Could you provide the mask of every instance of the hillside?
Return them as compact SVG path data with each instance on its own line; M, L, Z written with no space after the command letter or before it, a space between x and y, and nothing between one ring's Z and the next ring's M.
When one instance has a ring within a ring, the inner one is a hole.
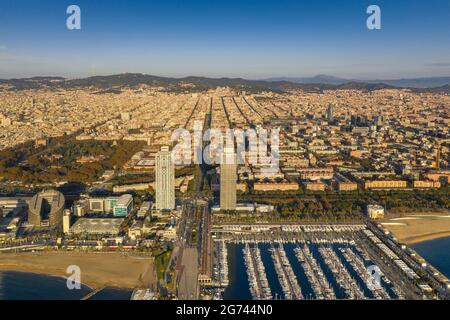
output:
M400 87L382 82L368 82L346 81L342 79L323 75L312 78L305 83L301 83L279 79L265 80L250 80L239 78L217 78L197 77L193 76L182 78L163 77L137 73L127 73L107 76L96 76L78 79L66 79L59 77L37 77L29 78L0 80L0 84L11 86L11 90L19 90L49 88L62 88L66 89L77 88L93 88L103 90L100 92L109 92L108 90L119 90L123 88L137 88L143 85L154 87L162 87L169 91L198 91L212 89L226 86L251 92L255 92L267 90L272 91L285 91L291 89L300 89L310 92L320 92L324 90L332 90L353 89L366 91L370 91L391 88L400 88ZM441 92L448 93L450 85L428 88L410 88L420 92ZM301 81L298 77L296 81Z

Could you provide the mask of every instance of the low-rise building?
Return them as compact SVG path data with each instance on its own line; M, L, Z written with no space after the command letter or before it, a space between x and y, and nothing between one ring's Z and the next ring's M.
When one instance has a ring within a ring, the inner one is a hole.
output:
M119 198L116 205L113 209L113 213L115 217L124 217L128 215L133 209L133 198L131 195L127 194L119 197Z
M176 239L177 231L176 227L171 226L167 228L163 231L162 237L166 240L171 241L172 241Z
M312 191L325 191L326 187L326 184L320 181L305 181L304 184L307 190Z
M97 213L112 213L116 217L124 217L128 215L133 209L133 199L132 195L128 194L123 194L125 195L111 197L101 198L90 198L87 200L89 204L88 208L88 212Z
M144 221L142 220L135 220L132 225L128 230L128 237L133 240L135 240L142 237L143 233L143 229Z
M138 184L118 185L114 186L113 188L113 192L117 193L135 191L144 191L150 189L150 184L148 183L140 183Z
M140 218L145 218L145 217L150 215L151 214L152 202L148 201L144 201L141 205L137 213L137 217Z
M441 179L446 180L448 181L446 182L450 182L450 170L444 171L446 170L441 170L439 171L432 171L425 174L425 178L428 180L436 181L440 181Z
M120 233L120 228L125 219L121 218L80 218L70 227L69 234L80 235L102 235L115 236Z
M441 187L441 183L439 181L425 180L417 180L413 182L413 187L419 189L436 189Z
M367 214L370 219L374 219L375 220L379 219L383 219L385 215L385 208L379 205L368 205L367 208Z
M407 188L407 181L403 180L366 180L364 183L364 188L367 189L403 189Z
M319 168L314 167L310 168L302 168L298 169L298 171L300 175L300 179L305 180L313 180L328 179L332 179L333 177L334 172L333 167Z
M336 174L335 177L336 182L338 191L342 192L343 191L356 191L358 188L358 186L356 182L352 181L341 174Z
M270 191L295 191L299 189L299 185L296 183L284 181L280 182L255 182L254 185L254 191L261 191L265 192Z

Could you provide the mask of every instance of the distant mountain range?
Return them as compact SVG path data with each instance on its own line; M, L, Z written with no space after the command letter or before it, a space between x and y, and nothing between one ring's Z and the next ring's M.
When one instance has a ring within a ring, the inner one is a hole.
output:
M279 77L264 79L267 81L284 81L296 83L301 84L324 84L339 85L351 82L354 82L351 80L345 79L327 75L316 75L318 76L310 77Z
M192 77L179 78L163 77L137 73L125 73L116 75L102 76L96 76L78 79L67 79L60 77L38 77L0 80L0 84L6 84L12 87L12 90L17 90L47 88L95 88L101 90L109 90L114 89L114 93L123 88L137 88L142 85L157 87L162 87L169 91L198 91L227 86L251 92L258 92L263 90L282 91L293 89L302 89L309 92L319 92L325 90L354 89L369 91L390 88L408 88L421 92L441 92L450 93L450 77L408 79L369 81L349 80L326 75L320 75L308 78L274 78L262 80L250 80L239 78L222 78Z
M265 80L270 81L286 81L301 84L310 84L315 83L337 85L356 82L360 83L383 84L391 86L409 88L433 88L445 86L450 84L450 77L438 77L418 78L404 79L382 80L365 80L347 79L326 75L318 75L313 77L302 77L298 78L294 77L288 77L270 78Z

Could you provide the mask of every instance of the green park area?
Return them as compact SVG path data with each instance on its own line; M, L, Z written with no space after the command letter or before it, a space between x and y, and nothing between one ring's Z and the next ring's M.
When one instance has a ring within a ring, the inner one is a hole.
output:
M367 204L378 204L382 205L386 208L388 213L392 213L399 214L411 212L433 212L450 210L450 187L444 187L436 190L401 190L379 191L365 191L361 190L353 192L310 192L301 190L294 192L254 193L240 193L238 196L239 201L248 202L256 202L274 205L276 209L275 219L315 221L340 221L359 220L366 211Z
M158 279L162 279L164 278L164 274L167 270L172 252L171 248L166 250L161 251L157 252L154 252L155 260L155 264L157 277Z
M132 155L142 149L144 142L132 141L117 141L119 142L90 140L80 141L75 140L73 136L62 137L50 139L47 145L36 148L33 142L30 142L11 149L7 149L0 152L0 176L3 180L10 181L18 181L24 184L51 183L63 181L76 182L92 182L98 180L105 170L112 170L120 168L130 159Z

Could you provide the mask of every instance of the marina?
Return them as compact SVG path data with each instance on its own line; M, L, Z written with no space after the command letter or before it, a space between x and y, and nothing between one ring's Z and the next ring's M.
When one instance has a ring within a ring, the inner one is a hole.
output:
M408 299L419 293L418 288L414 287L414 283L408 283L411 276L411 268L385 245L375 233L362 226L334 226L330 225L304 226L293 225L269 229L260 227L257 233L249 227L243 232L235 227L233 232L222 234L216 234L214 242L218 251L217 260L214 264L214 280L218 285L216 298L225 299L252 299L257 300L278 299L295 300L310 299L319 300L352 299L358 300L365 299L387 300L392 299ZM382 250L386 253L381 259L374 254Z

